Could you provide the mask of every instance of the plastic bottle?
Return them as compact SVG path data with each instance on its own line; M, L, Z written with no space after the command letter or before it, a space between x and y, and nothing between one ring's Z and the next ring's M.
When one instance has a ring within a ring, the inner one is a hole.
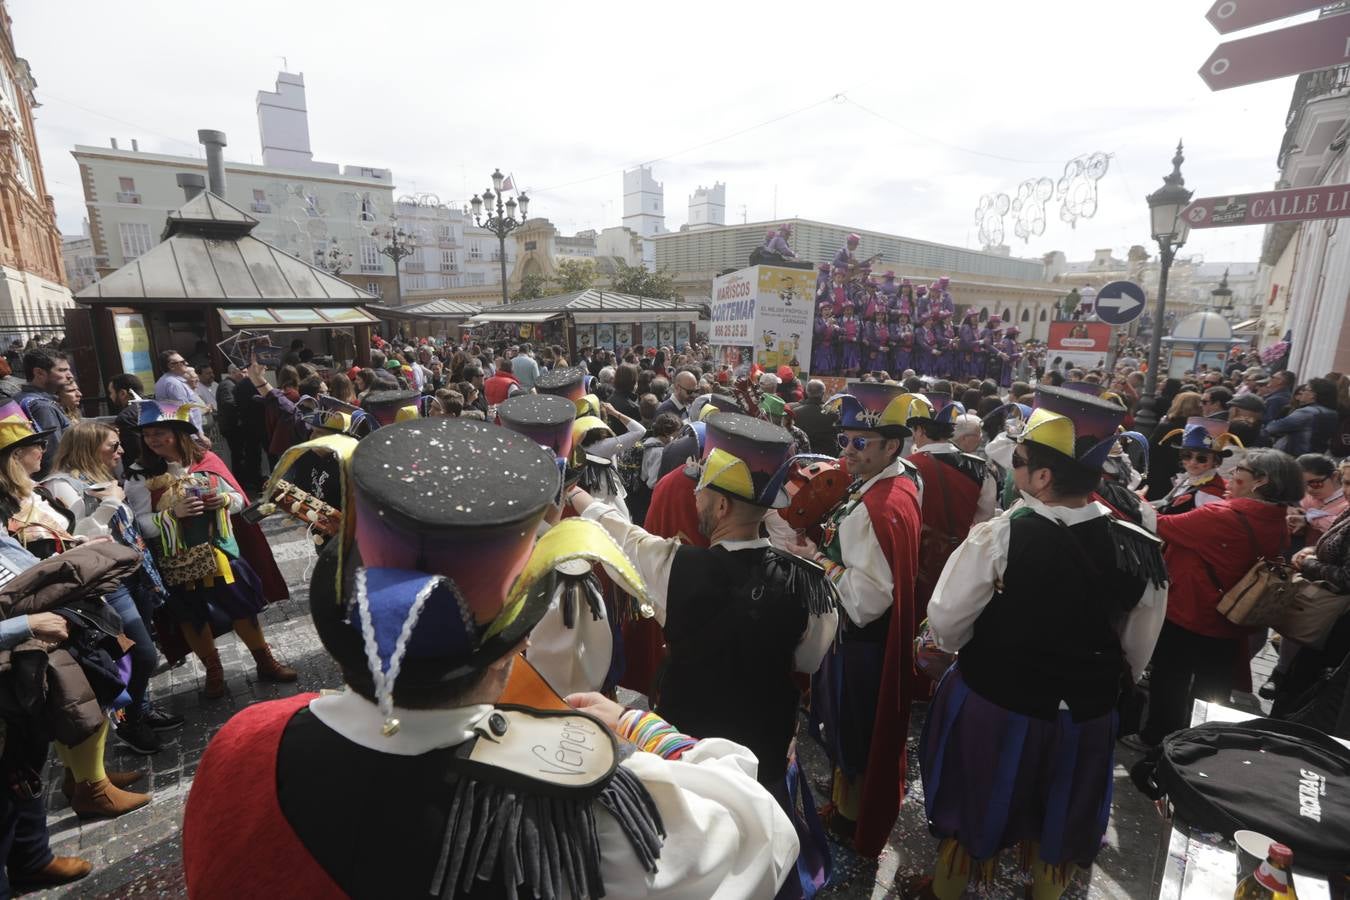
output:
M1277 898L1277 900L1297 900L1291 872L1292 862L1292 851L1285 845L1276 842L1269 845L1267 860L1259 866L1256 871L1240 882L1234 895L1235 900L1265 900L1265 898Z

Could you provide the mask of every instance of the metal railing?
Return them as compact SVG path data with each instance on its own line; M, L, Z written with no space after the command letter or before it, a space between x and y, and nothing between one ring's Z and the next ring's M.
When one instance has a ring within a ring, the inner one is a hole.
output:
M271 204L266 202L253 202L251 205L251 211L261 213L270 213L272 210Z
M119 191L116 196L118 203L139 204L143 203L139 192L129 191Z
M1343 65L1298 75L1286 120L1286 129L1277 161L1279 168L1283 170L1294 143L1303 116L1310 102L1328 97L1350 92L1350 65Z

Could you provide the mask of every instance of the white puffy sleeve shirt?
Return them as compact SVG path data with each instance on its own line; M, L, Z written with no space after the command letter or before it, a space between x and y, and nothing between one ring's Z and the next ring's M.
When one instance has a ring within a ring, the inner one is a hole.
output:
M928 623L938 646L949 652L959 651L973 636L975 622L998 589L1007 566L1011 513L1025 506L1037 514L1070 526L1112 514L1102 503L1092 503L1080 508L1048 506L1032 498L1025 497L1009 510L988 522L973 526L967 539L951 555L938 581L928 607ZM1151 655L1165 617L1168 587L1156 587L1148 581L1137 605L1127 617L1120 630L1121 647L1136 680L1142 675Z

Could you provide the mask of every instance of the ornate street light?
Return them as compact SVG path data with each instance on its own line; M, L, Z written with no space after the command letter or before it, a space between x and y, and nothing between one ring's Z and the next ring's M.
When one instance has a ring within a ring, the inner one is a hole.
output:
M1145 434L1150 434L1161 417L1161 411L1155 408L1161 340L1166 316L1166 296L1169 272L1177 250L1185 244L1190 227L1181 214L1182 210L1187 206L1193 193L1185 188L1180 168L1184 160L1183 147L1180 141L1172 161L1173 171L1163 179L1165 184L1146 198L1150 209L1152 234L1160 249L1160 265L1158 294L1148 358L1148 370L1145 377L1144 389L1135 418L1135 429Z
M1218 287L1211 291L1212 307L1227 319L1233 311L1233 292L1228 285L1228 277L1229 271L1226 267Z
M377 252L393 260L396 278L396 305L402 305L400 262L419 248L414 236L398 225L397 219L393 218L387 226L374 228L370 234L380 243Z
M528 217L529 197L522 192L517 200L511 197L503 202L502 187L505 176L496 168L491 176L492 188L483 191L482 196L474 195L470 202L475 224L496 235L499 241L499 259L501 271L502 304L509 303L505 241L507 236L525 223ZM481 219L485 205L487 216Z

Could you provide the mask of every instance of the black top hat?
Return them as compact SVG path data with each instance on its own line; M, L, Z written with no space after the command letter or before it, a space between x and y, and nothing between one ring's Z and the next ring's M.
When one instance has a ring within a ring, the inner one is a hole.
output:
M535 380L534 387L539 394L551 394L564 397L574 402L585 395L585 373L579 366L565 369L558 369L539 376Z
M547 394L518 394L497 405L497 416L501 425L515 432L528 436L541 445L550 448L557 457L565 459L570 455L573 439L573 425L577 412L575 404L564 397Z
M374 391L368 394L362 402L361 407L381 426L390 425L399 420L400 411L411 406L415 411L418 392L409 390L390 390L388 391Z

